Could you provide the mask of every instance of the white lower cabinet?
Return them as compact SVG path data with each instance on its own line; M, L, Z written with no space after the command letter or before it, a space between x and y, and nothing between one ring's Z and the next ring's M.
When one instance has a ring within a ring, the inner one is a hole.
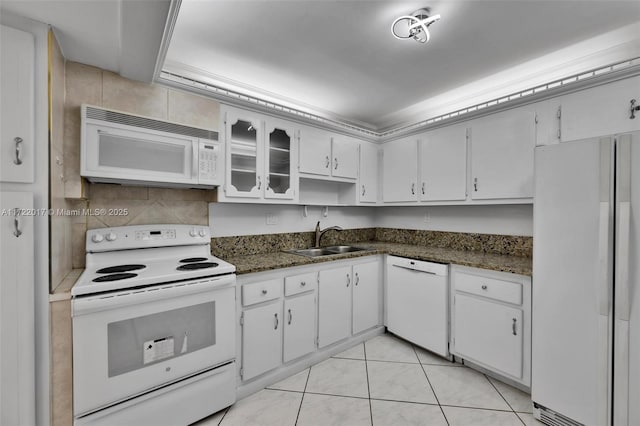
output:
M318 346L323 347L339 341L346 338L351 335L351 299L352 269L349 265L341 268L321 270L320 273L318 296Z
M316 316L315 307L315 292L311 292L303 295L285 300L284 305L284 347L283 354L285 362L301 357L315 351L315 320Z
M370 262L353 266L353 277L354 281L353 288L352 333L356 334L380 324L379 306L380 302L380 275L378 262Z
M258 307L244 310L243 314L242 329L242 365L241 376L244 381L250 379L279 366L282 362L282 336L283 324L282 309L283 305L281 300Z
M526 386L530 386L531 364L531 278L509 273L489 271L481 269L453 266L451 278L452 295L451 340L451 353L472 363Z
M353 259L238 276L237 309L241 312L239 326L241 338L238 344L238 357L241 361L240 376L242 382L250 381L271 371L288 363L294 364L315 353L318 349L349 338L354 335L381 325L381 256L374 256L363 259Z

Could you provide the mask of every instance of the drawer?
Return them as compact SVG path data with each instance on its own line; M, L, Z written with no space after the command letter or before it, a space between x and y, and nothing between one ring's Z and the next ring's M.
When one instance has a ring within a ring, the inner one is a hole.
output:
M455 290L478 295L489 298L517 305L522 305L522 285L519 283L492 278L485 277L458 272L455 273Z
M285 278L285 296L289 296L309 291L315 290L317 282L317 272L309 272L311 273L299 274L301 275L290 276Z
M243 306L247 306L272 300L282 297L282 279L277 279L266 281L242 285L242 302Z

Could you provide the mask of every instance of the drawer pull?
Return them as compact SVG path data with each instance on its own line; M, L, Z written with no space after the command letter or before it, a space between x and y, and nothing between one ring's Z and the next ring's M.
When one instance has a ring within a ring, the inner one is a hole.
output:
M288 320L288 324L291 325L292 319L292 313L291 309L288 309L289 318Z
M276 313L274 314L275 318L275 324L274 329L278 329L279 322L278 318L278 314Z
M487 288L488 288L486 284L484 284L481 286L482 290L487 290Z
M265 295L269 292L265 289L263 289L261 293L263 294L261 295Z
M302 288L303 287L306 286L306 282L304 281L303 280L300 284Z
M515 337L517 334L517 327L516 322L517 324L517 319L515 318L513 318L512 327L512 333Z

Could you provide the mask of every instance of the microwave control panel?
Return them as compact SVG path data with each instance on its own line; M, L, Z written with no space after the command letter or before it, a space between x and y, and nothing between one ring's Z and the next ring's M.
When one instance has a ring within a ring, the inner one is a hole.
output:
M220 183L219 168L219 161L221 158L221 144L218 142L200 140L199 145L198 180L200 184L211 184L216 185Z

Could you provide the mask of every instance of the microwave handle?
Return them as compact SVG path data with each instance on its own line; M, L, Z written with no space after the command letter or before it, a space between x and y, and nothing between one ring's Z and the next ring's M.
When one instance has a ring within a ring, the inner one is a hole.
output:
M192 145L192 178L196 178L198 177L199 165L199 157L198 159L199 151L199 141L194 142Z

